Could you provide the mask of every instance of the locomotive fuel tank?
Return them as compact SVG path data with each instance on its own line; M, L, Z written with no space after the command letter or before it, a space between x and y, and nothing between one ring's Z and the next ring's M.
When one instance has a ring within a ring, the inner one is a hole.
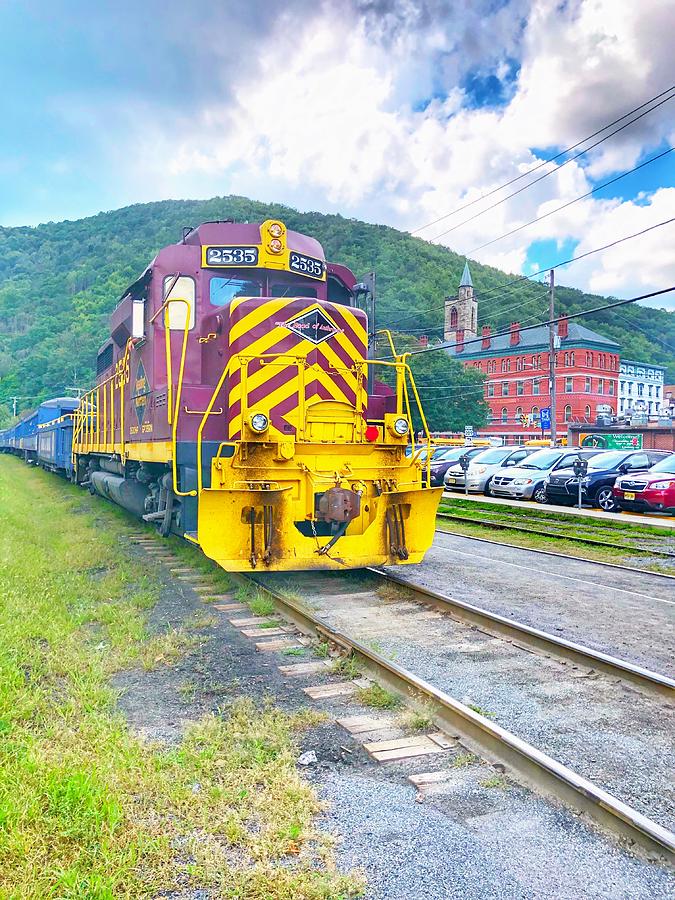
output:
M91 487L100 495L116 503L141 518L145 513L145 501L149 494L148 487L134 479L129 479L104 471L93 471L90 476Z

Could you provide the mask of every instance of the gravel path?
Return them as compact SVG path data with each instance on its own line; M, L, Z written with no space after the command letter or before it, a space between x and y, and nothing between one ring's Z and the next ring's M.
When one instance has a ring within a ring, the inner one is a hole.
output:
M662 868L636 859L590 828L572 814L515 787L494 791L486 807L484 799L487 790L464 784L456 793L429 798L422 804L414 802L416 792L407 785L350 772L331 773L317 783L321 796L331 804L323 825L343 837L336 854L341 869L363 868L369 883L364 900L510 900L585 900L592 897L607 900L661 900L675 895L675 880ZM477 808L478 801L483 800L483 809Z
M655 576L626 572L586 562L580 562L479 541L470 538L437 533L434 544L421 565L396 567L396 575L533 626L665 674L675 678L675 581Z
M320 592L311 578L299 579L297 585L327 622L369 645L442 690L493 718L496 722L670 829L675 825L675 794L672 761L672 735L675 728L675 713L666 701L645 696L625 683L522 650L507 641L494 638L436 611L407 600L386 601L352 577L353 592L349 594L344 575L322 580Z

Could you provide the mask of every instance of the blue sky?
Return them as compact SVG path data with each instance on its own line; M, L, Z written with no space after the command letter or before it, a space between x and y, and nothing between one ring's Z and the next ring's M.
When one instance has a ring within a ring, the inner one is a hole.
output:
M412 231L489 191L668 87L673 73L668 37L675 24L674 10L658 0L582 0L561 6L552 0L479 0L464 5L445 1L291 0L275 11L267 2L237 0L201 10L176 0L92 4L6 0L0 3L0 114L0 225L20 225L80 217L140 201L234 193L362 218ZM581 252L667 218L675 207L675 153L598 194L478 253L480 260L516 273L555 262L573 248ZM674 143L675 99L576 163L440 239L463 253L573 198ZM624 247L622 254L603 253L565 271L567 282L591 290L625 296L675 282L675 232L671 226ZM465 219L461 213L418 233L428 239ZM472 205L471 215L490 204Z

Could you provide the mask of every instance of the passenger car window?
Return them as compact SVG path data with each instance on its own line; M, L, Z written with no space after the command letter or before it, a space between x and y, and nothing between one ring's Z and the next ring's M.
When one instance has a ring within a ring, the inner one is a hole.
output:
M648 457L646 453L640 453L632 455L627 461L629 469L647 468L650 464Z

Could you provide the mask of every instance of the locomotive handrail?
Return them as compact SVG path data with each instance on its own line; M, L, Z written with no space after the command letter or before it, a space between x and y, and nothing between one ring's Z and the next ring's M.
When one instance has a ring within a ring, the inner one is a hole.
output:
M185 492L178 489L177 458L177 431L183 383L184 371L188 337L190 326L190 303L183 298L171 298L167 297L162 305L164 312L165 343L167 359L167 412L172 429L172 467L173 491L178 496L197 496L197 491L193 490ZM171 330L169 326L169 315L171 303L183 303L186 308L185 321L175 401L175 409L172 409L172 371L171 348ZM168 293L172 290L177 279L176 277Z

